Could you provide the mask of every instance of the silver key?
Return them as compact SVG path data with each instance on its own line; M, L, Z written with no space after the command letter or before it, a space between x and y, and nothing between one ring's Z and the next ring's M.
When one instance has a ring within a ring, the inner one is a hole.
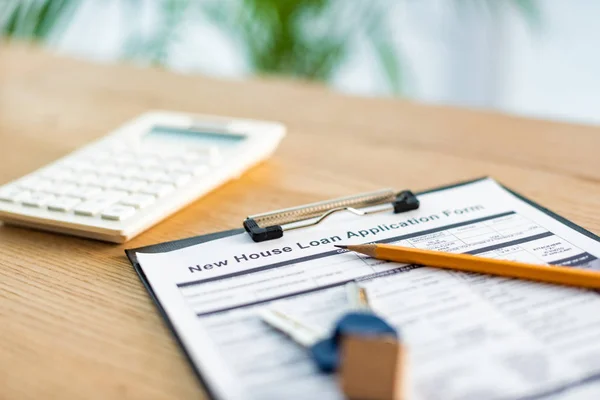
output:
M130 216L134 214L136 210L134 207L122 205L118 204L119 205L114 205L109 207L103 211L101 215L103 219L114 220L123 220Z
M116 203L122 198L128 194L125 192L111 191L107 191L98 196L88 200L75 207L74 212L78 215L89 216L93 216L99 213L103 210Z
M315 344L319 341L327 337L327 332L317 327L312 325L278 309L272 308L266 308L259 311L259 315L263 321L273 328L285 334L301 346L308 348Z
M65 212L69 211L74 207L82 201L78 198L63 196L65 197L59 197L53 200L48 202L47 206L49 210L54 211Z
M137 208L142 208L148 205L153 203L156 199L155 195L141 194L134 194L127 197L119 203Z
M371 308L368 297L366 289L355 282L350 282L345 285L346 297L350 308L354 310L370 310Z
M31 193L28 195L20 197L19 200L23 205L31 207L43 207L47 203L55 198L53 195L44 193L36 192L38 193Z

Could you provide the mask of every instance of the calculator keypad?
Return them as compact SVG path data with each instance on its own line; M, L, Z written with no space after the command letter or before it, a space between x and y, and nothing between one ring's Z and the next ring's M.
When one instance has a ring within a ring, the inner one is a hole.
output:
M121 221L133 216L140 210L150 205L189 182L195 177L208 172L208 165L215 164L215 155L209 152L208 156L194 152L187 152L181 155L171 154L167 156L149 152L94 150L80 155L72 156L55 166L0 189L0 201L20 204L27 207L43 208L57 214L70 213L80 216L101 218L106 220Z

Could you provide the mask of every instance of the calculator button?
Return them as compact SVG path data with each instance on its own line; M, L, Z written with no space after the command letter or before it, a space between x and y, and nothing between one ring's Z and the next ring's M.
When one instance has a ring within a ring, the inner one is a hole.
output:
M194 151L190 151L182 155L182 158L187 162L197 162L203 159L204 157L200 154L199 153Z
M112 186L116 189L128 191L133 192L137 192L148 184L147 182L142 180L136 179L124 179L119 182L119 183Z
M77 186L75 184L67 183L58 183L56 184L51 185L46 189L44 189L44 191L52 194L59 195L64 195L69 194L76 190Z
M105 209L114 204L127 195L127 192L111 191L107 191L98 196L88 200L78 205L74 210L75 214L87 216L92 216L97 214L101 211Z
M155 195L141 194L134 194L127 197L120 202L121 204L131 206L137 208L142 208L148 205L153 203L156 199Z
M53 195L44 193L30 193L30 194L23 196L18 199L23 205L31 207L43 207L47 203L55 198Z
M157 159L153 157L141 156L137 163L140 166L145 168L159 166L161 162Z
M28 178L18 182L17 185L18 186L25 189L37 191L40 190L40 191L45 189L49 187L51 183L51 182L45 179L35 178Z
M128 178L137 176L140 172L142 172L139 168L130 166L124 168L120 171L119 175L123 177Z
M208 154L209 160L209 164L212 166L216 166L220 164L221 164L222 160L221 154L218 147L214 146L212 146L209 150Z
M104 177L99 177L97 183L98 186L105 188L115 188L120 186L122 181L123 180L115 176L106 176Z
M64 168L51 168L41 173L41 176L54 181L62 181L67 180L73 177L73 172L68 169Z
M80 172L85 170L89 170L91 167L90 163L82 160L80 159L70 159L65 161L60 165L64 168L75 172Z
M122 220L134 214L136 210L134 207L122 205L115 205L108 208L102 212L101 216L103 219L114 220Z
M54 211L66 212L71 210L75 206L81 202L81 199L72 197L68 197L59 197L55 199L48 202L47 206L49 210Z
M26 196L30 193L16 187L6 187L1 189L0 190L0 201L9 202L14 202L18 201L19 197Z
M174 186L170 184L155 183L147 186L140 191L143 193L150 194L158 196L163 196L174 190L175 188Z
M113 159L113 154L111 151L105 150L94 150L82 155L81 157L83 157L87 160L89 160L95 163L102 163L111 162Z
M160 180L168 179L168 175L163 171L158 169L150 169L146 171L140 171L140 173L136 175L135 174L135 178L141 179L146 181L153 182L162 181Z
M102 193L102 189L98 187L92 186L79 186L67 193L70 196L79 198L84 199L89 199L94 197Z
M99 178L97 174L91 173L83 173L76 177L77 178L72 181L82 185L80 184L93 185L98 185Z
M189 174L194 175L200 175L205 173L208 171L208 167L206 165L200 164L189 164L176 169L175 170L174 172Z
M219 150L217 146L212 146L207 148L199 150L191 151L187 153L182 156L189 162L195 163L202 162L206 162L210 165L216 165L220 164L221 160L221 155Z
M189 174L181 173L172 173L160 181L162 183L170 183L175 185L176 186L181 186L185 184L190 181L193 177Z
M106 164L108 165L101 165L96 168L96 172L102 175L113 176L121 175L120 174L119 168L114 165L110 164Z

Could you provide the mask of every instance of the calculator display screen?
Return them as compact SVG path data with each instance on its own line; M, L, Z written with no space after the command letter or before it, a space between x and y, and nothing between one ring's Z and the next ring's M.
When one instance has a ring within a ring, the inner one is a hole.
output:
M230 148L239 144L245 140L246 136L238 134L230 134L193 129L189 129L156 125L147 134L143 136L143 141L158 143L183 145L206 146L217 146L220 148Z

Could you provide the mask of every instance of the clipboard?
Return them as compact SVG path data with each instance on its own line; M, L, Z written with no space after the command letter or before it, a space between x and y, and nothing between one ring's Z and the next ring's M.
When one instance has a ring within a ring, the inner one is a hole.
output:
M231 236L246 233L256 241L275 240L283 236L285 231L291 229L308 228L321 222L329 215L341 211L349 211L358 215L364 215L372 213L361 211L362 207L378 206L376 212L393 210L397 213L419 208L418 196L421 195L451 189L488 179L487 176L475 179L438 187L414 193L407 191L396 193L388 189L381 191L322 202L249 216L242 224L243 227L224 231L131 249L125 250L126 255L137 273L168 327L188 360L190 365L210 398L215 399L217 397L190 356L176 330L162 306L138 262L137 253L159 253L177 250ZM556 220L576 231L596 241L600 241L600 237L503 185L500 186L513 195Z

